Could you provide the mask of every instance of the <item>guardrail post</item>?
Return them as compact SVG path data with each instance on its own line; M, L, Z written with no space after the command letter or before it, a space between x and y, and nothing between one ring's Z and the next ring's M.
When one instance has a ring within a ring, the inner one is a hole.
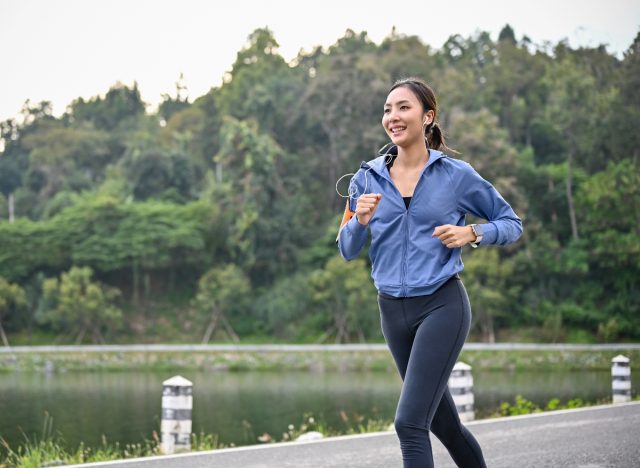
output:
M612 366L611 370L612 378L612 383L613 403L621 403L631 401L631 388L630 359L622 355L618 355L612 359Z
M448 382L449 389L452 395L454 401L461 421L471 421L475 419L473 385L473 379L471 371L472 366L460 361L455 364Z
M180 376L175 376L163 382L162 408L161 429L161 451L165 454L172 454L177 451L191 451L192 413L192 398L193 386L192 382Z

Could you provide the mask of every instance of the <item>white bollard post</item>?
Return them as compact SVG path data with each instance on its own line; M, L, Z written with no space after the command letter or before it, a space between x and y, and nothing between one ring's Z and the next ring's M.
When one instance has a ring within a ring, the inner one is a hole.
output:
M161 427L161 451L165 454L172 454L176 451L191 451L191 446L190 442L192 429L192 394L193 386L192 382L180 376L175 376L163 382L162 410Z
M471 371L472 367L463 362L457 362L452 370L448 385L457 409L461 421L471 421L475 419L473 385L473 379Z
M611 370L612 378L613 403L621 403L631 401L631 378L630 359L622 355L618 355L612 359L612 366Z

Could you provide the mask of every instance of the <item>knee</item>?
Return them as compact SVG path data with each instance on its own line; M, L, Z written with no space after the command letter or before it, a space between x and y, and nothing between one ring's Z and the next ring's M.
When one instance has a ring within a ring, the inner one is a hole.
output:
M394 422L394 426L397 434L400 440L409 440L416 437L422 437L424 433L429 431L424 424L419 424L409 418L401 416L396 416Z

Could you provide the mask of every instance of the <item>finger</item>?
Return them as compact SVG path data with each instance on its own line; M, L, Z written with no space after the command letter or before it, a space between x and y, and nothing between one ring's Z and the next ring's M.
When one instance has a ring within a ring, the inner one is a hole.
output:
M450 225L440 225L442 226L437 226L434 230L432 237L439 237L443 232L447 231L450 227Z
M457 239L451 241L445 246L448 248L452 249L461 247L461 242Z
M439 238L443 242L448 240L449 242L455 239L455 232L451 231L452 230L447 230L440 235Z
M357 214L359 212L365 214L369 213L373 211L374 207L370 206L362 206L356 209Z
M377 201L362 201L361 204L363 206L371 207L375 207L378 206L379 202Z

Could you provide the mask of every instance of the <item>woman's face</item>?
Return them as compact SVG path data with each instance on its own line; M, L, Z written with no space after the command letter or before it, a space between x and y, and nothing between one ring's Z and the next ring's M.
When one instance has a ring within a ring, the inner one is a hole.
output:
M418 141L424 141L424 123L429 124L433 118L433 111L431 110L425 113L421 104L418 99L411 90L401 85L390 92L384 105L382 124L386 132L393 143L401 147L406 147L410 146Z

